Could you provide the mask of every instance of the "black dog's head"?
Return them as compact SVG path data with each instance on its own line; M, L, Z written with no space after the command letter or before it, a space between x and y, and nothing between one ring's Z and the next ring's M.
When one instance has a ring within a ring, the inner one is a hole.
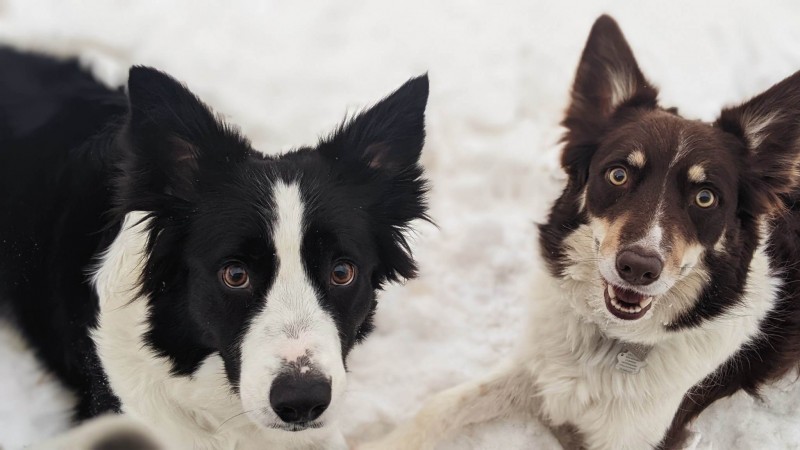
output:
M118 197L120 212L145 211L150 219L147 255L141 278L141 290L151 305L145 342L160 355L170 358L175 376L191 376L207 356L218 353L224 361L226 376L251 419L263 427L296 431L325 425L325 411L339 401L345 386L345 358L354 345L370 333L377 292L387 282L415 277L415 266L404 234L413 219L425 218L425 182L418 162L424 139L424 115L428 94L427 76L412 79L382 101L348 121L313 148L302 148L274 158L253 151L248 141L224 123L179 82L156 70L137 66L129 72L130 117L118 141L123 151Z
M567 130L561 163L569 176L568 186L552 211L549 223L541 227L543 253L555 275L580 282L588 300L579 305L581 312L615 337L652 342L667 331L698 324L731 310L739 300L760 235L760 218L783 207L785 196L793 192L798 182L800 99L800 73L792 76L741 106L725 109L715 124L686 119L658 105L656 88L644 78L617 24L605 15L596 21L584 50L573 87L572 100L563 123Z

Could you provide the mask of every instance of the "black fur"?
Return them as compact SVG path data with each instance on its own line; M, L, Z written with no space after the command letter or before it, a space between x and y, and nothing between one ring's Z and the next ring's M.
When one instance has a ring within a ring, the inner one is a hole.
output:
M56 375L81 398L76 412L79 419L118 408L118 402L109 390L86 330L95 324L96 297L87 280L86 272L94 256L112 241L113 231L103 232L106 222L104 215L111 207L113 181L118 155L109 145L109 139L101 134L126 114L127 106L123 92L106 88L80 69L74 61L58 62L48 58L19 54L7 49L0 49L0 196L0 209L4 218L0 223L0 301L9 306L10 311L41 358Z

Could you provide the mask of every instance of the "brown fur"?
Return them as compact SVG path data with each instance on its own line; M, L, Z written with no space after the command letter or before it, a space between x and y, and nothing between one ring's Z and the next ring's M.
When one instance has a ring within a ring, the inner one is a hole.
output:
M703 248L700 262L708 273L708 282L698 297L670 323L663 325L667 331L678 333L723 316L741 301L751 262L761 236L760 227L765 220L772 229L767 247L771 268L787 287L761 325L762 336L751 341L687 393L659 448L678 448L687 436L686 425L716 400L742 390L756 396L761 385L778 379L798 367L800 359L800 294L790 287L800 282L800 156L800 71L742 105L724 109L714 124L681 118L674 108L662 108L657 101L657 89L643 76L616 22L604 15L594 25L578 67L570 105L562 123L566 128L562 164L568 175L568 185L553 207L548 222L540 226L541 253L554 276L562 276L568 262L563 249L564 239L582 225L594 220L606 225L607 234L602 245L603 252L615 251L643 237L659 200L664 200L659 218L663 231L666 271L677 273L685 252L697 245ZM622 186L613 186L606 178L607 171L620 165L629 171L629 180ZM712 189L719 203L704 209L692 202L699 189ZM628 155L641 149L646 161L643 167L629 162ZM689 171L695 165L702 165L705 179L690 180ZM585 207L578 206L585 194Z

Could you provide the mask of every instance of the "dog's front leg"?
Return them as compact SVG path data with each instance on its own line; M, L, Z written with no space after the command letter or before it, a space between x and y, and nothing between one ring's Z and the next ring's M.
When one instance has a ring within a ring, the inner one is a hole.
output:
M535 393L532 375L520 364L507 364L500 367L486 377L460 385L437 394L428 400L413 420L400 426L382 439L359 446L357 450L432 450L437 443L459 429L467 425L484 422L497 418L524 411L533 413L535 409Z

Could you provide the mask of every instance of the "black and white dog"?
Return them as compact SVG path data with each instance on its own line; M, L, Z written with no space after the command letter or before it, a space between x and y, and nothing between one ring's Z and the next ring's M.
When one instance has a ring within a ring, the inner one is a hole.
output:
M379 103L346 122L314 148L303 148L273 157L255 152L247 140L217 117L184 86L163 73L143 66L130 69L127 93L105 87L75 63L0 49L0 272L0 300L46 364L78 396L77 418L84 419L106 412L121 411L149 426L171 448L343 448L347 446L335 425L346 383L345 359L352 348L371 331L377 292L388 282L414 277L416 271L405 233L413 220L426 218L426 184L418 162L424 139L424 115L428 94L427 76L412 79Z
M451 389L431 399L413 421L366 448L430 449L439 439L465 425L522 412L544 421L567 448L613 449L678 448L690 442L688 424L713 402L741 390L757 396L759 387L796 369L800 356L800 254L800 71L740 106L724 109L714 124L686 119L658 104L656 88L644 78L617 24L605 15L595 22L579 65L566 118L562 164L568 176L567 185L540 231L541 256L548 270L536 279L528 331L513 359L486 378Z

